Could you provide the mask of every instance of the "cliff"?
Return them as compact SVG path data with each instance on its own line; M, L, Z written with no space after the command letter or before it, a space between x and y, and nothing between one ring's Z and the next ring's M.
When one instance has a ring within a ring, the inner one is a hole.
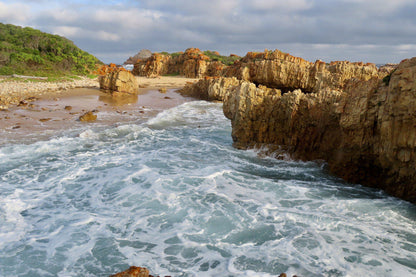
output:
M287 62L275 58L254 60L250 56L245 62L249 67L234 66L246 74L244 78L257 83L231 78L207 78L200 81L192 87L185 87L184 91L191 91L194 95L200 93L204 99L222 99L224 103L224 114L232 121L232 136L236 147L245 148L266 144L280 153L289 153L294 159L309 160L325 160L333 173L349 181L383 189L393 195L416 203L416 166L415 159L416 137L416 58L404 61L388 76L386 71L380 72L372 65L358 63L340 62L325 64L309 63L301 59L286 56ZM275 88L268 88L258 83L265 83ZM264 71L257 69L263 67Z
M322 89L343 90L351 78L362 80L368 80L374 77L384 76L386 72L380 72L374 64L353 63L348 61L337 61L327 64L319 60L314 63L310 62L298 57L295 57L277 50L271 51L266 50L262 53L256 53L250 52L238 62L235 63L224 70L224 76L229 77L233 77L274 88L278 88L285 92L297 89L301 89L307 93L318 92Z

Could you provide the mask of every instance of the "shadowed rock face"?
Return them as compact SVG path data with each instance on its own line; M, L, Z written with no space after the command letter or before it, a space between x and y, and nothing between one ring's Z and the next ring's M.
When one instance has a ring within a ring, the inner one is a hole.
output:
M320 81L320 89L308 87L317 93L305 93L300 89L287 92L262 86L257 86L253 83L232 78L208 78L200 81L191 88L184 87L195 95L200 93L204 99L222 99L224 103L224 114L232 121L232 136L236 147L247 148L262 144L266 144L280 150L291 154L293 158L304 160L326 160L331 171L346 180L383 189L393 195L416 203L416 161L415 157L416 141L416 58L402 62L391 75L388 85L380 78L384 75L374 72L367 75L366 65L361 66L361 70L356 69L359 65L353 65L354 70L350 70L350 65L342 63L346 69L338 69L340 64L335 64L335 69ZM290 87L296 79L284 78L279 81L286 87ZM309 84L301 78L297 85ZM349 79L345 76L354 76L359 75ZM324 65L330 69L332 65Z

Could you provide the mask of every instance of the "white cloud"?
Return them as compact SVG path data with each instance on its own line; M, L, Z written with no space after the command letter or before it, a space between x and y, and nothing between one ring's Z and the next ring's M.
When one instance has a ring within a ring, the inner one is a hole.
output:
M0 0L0 20L5 23L30 26L67 37L86 50L106 53L106 57L111 57L111 52L118 59L118 53L129 52L133 54L142 48L146 48L156 51L181 51L189 47L198 47L202 49L218 50L227 53L245 54L247 51L280 48L286 52L309 59L337 60L392 61L415 55L416 34L416 6L413 0L232 0L130 0L92 1L70 0L66 1L54 0L16 0L10 1Z
M66 37L73 40L77 38L88 38L96 40L107 41L116 41L120 40L120 36L118 34L105 31L102 30L98 31L94 31L86 29L83 29L79 27L65 26L57 26L52 29L52 32L55 34Z
M415 0L344 0L344 2L354 4L360 7L360 12L364 13L368 13L369 16L373 14L378 16L386 14L391 14L408 5L415 5Z
M86 33L91 33L92 37L100 40L107 41L116 41L120 40L120 36L117 34L109 32L104 31L100 31L96 33L94 32L88 32Z
M303 0L289 0L291 1L283 0L252 0L247 3L252 9L265 12L265 11L276 12L291 12L305 10L311 7L312 7L312 5L311 1Z
M79 20L80 14L77 12L73 10L68 10L60 8L58 9L50 10L46 13L57 21L60 22L73 22Z
M22 24L23 24L28 21L30 12L30 6L25 4L15 3L11 4L3 2L0 2L0 21L7 23Z
M52 32L61 36L68 37L77 37L78 34L81 33L81 29L77 27L67 26L58 26L54 28Z
M136 9L122 10L115 10L101 9L96 11L92 17L97 22L113 23L116 26L122 26L126 28L138 28L149 27L162 17L162 13L157 11L143 10Z

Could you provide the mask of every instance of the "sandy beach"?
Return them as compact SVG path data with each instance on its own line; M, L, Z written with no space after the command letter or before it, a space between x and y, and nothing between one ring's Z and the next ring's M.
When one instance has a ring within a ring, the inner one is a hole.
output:
M81 128L87 124L95 124L112 125L146 119L165 109L173 107L192 100L179 94L176 90L182 87L188 82L193 82L198 80L180 77L165 77L155 78L137 77L140 85L139 94L134 96L114 97L101 91L98 87L98 81L89 79L78 80L71 84L66 82L60 83L37 82L33 83L12 81L1 83L0 96L15 100L16 105L10 105L0 110L0 144L4 144L12 141L21 140L27 137L34 138L49 137L57 131L79 126ZM87 111L93 111L97 116L97 121L88 123L79 121L79 117Z

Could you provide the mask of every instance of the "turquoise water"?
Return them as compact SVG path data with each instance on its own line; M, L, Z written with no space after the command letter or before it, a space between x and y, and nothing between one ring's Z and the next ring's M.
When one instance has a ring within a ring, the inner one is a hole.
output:
M223 116L221 104L195 100L162 112L149 120L114 126L87 125L57 134L51 139L33 142L6 144L0 147L0 276L106 276L126 269L131 265L148 267L153 274L180 276L274 276L284 272L301 276L416 276L416 206L389 196L380 191L346 183L330 175L318 164L275 159L261 156L255 151L241 151L232 147L230 122Z

